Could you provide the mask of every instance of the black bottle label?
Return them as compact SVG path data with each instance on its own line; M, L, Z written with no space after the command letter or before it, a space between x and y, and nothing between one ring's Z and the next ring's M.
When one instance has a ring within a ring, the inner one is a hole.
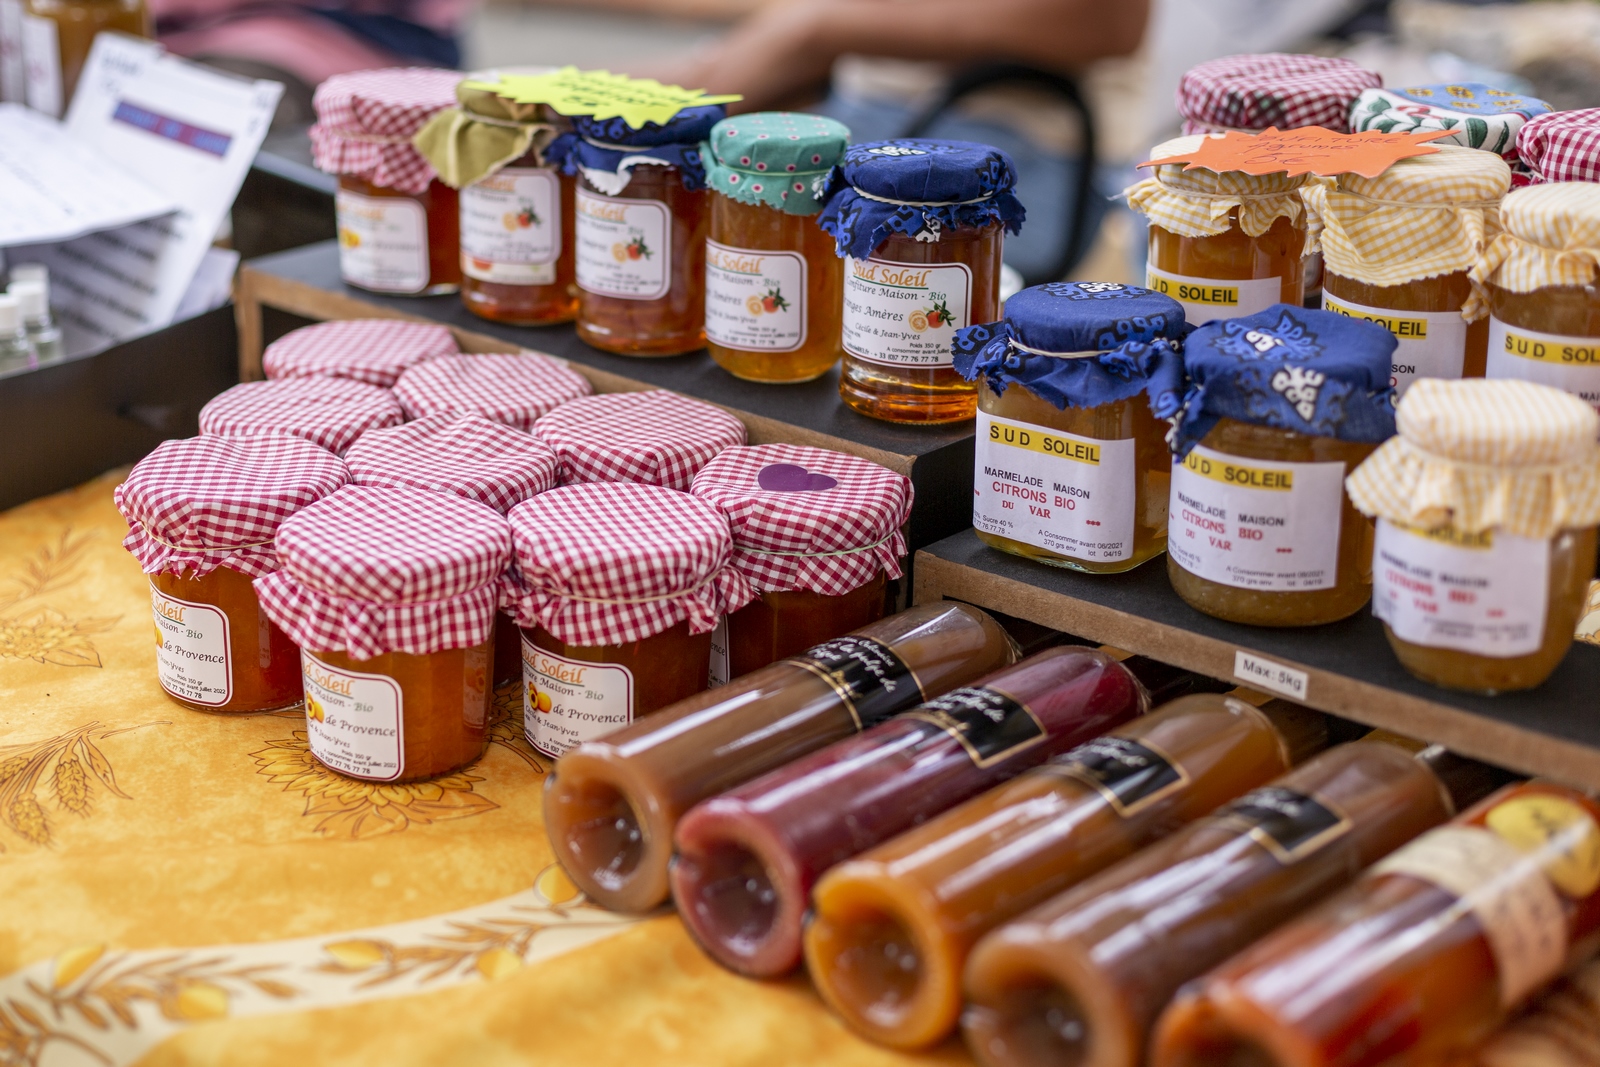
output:
M977 767L987 767L1044 741L1049 733L1029 708L1006 693L985 687L962 687L928 703L905 716L926 721L943 730L959 742Z
M923 692L913 672L891 648L870 638L847 635L814 646L803 655L784 661L813 673L831 685L854 719L857 731L864 730L923 702Z
M1350 820L1331 805L1313 796L1282 787L1268 786L1253 791L1224 808L1217 817L1240 828L1266 849L1282 864L1291 864L1342 836L1351 828Z
M1052 763L1048 768L1051 772L1068 776L1092 786L1104 797L1119 816L1131 816L1189 784L1189 776L1182 766L1147 742L1119 736L1105 736L1082 744Z

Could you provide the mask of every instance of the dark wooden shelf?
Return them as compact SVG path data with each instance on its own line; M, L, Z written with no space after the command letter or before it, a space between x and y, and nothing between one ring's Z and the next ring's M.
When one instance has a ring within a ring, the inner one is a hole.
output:
M273 311L306 320L385 317L432 321L450 326L466 352L532 350L566 359L602 393L662 387L724 407L745 422L752 443L783 442L818 446L861 456L907 475L915 484L916 500L908 531L913 549L948 535L970 524L969 498L973 455L973 423L933 427L898 425L867 418L848 409L839 398L837 369L812 382L781 387L743 381L724 372L704 351L668 358L634 358L604 353L581 342L572 326L518 327L489 322L466 311L458 296L387 297L346 286L339 277L337 242L326 241L248 261L241 271L236 300L240 339L240 379L259 379L264 315Z
M1552 776L1589 789L1600 789L1600 647L1578 642L1550 680L1536 690L1483 697L1448 691L1414 679L1400 666L1384 638L1382 625L1365 610L1339 623L1302 629L1269 629L1226 623L1192 610L1170 588L1164 556L1121 575L1091 575L1047 566L988 548L970 528L919 550L914 568L916 604L947 598L961 600L1202 673L1285 695L1319 710L1435 743L1521 773ZM1299 673L1299 685L1270 685L1261 676L1238 671L1241 653L1267 666Z

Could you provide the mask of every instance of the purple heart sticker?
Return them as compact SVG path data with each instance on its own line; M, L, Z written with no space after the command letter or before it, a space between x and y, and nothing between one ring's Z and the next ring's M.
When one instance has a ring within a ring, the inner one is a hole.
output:
M767 464L758 473L758 483L761 489L773 492L801 492L824 491L835 488L838 484L837 480L829 476L810 472L802 466L782 463Z

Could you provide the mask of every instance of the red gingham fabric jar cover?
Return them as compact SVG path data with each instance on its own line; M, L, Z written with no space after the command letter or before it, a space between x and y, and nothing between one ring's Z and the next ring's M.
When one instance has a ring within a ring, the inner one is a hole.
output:
M1259 132L1275 125L1279 130L1318 125L1338 132L1347 132L1351 103L1366 89L1382 86L1382 76L1346 59L1297 54L1265 53L1228 56L1194 66L1182 76L1176 96L1177 109L1184 120L1183 133L1187 135L1233 129Z
M603 394L571 402L540 419L532 431L558 453L562 460L561 479L564 484L613 481L649 484L687 491L699 469L725 448L743 445L748 437L741 421L717 407L664 390Z
M411 144L411 137L438 111L457 106L455 87L466 76L458 72L428 68L385 68L333 75L317 87L312 101L318 119L310 130L314 164L324 172L361 177L378 186L412 194L424 192L437 172Z
M695 476L691 493L718 506L731 523L735 545L732 564L749 579L756 592L807 591L833 596L845 594L871 581L881 569L891 579L902 576L900 561L907 549L902 528L910 512L913 492L909 479L873 462L833 451L782 443L725 449Z
M342 651L361 661L392 652L422 655L479 645L489 640L511 550L510 530L504 518L485 506L447 494L350 485L302 511L279 527L275 543L282 567L254 584L265 614L306 651Z
M342 453L365 431L402 423L406 415L389 390L342 378L293 378L284 380L243 383L225 391L204 405L198 418L201 434L237 437L282 433L304 438L336 453Z
M453 335L442 325L381 319L322 322L295 330L269 345L263 354L263 371L269 380L303 377L328 377L349 379L388 389L406 369L422 361L460 352Z
M1513 184L1537 184L1545 182L1579 181L1592 182L1600 181L1600 108L1552 112L1530 120L1520 129L1516 143L1517 154L1529 173L1528 179Z
M503 354L465 354L430 360L406 371L395 384L394 392L409 418L445 413L474 413L521 430L530 430L536 420L561 404L593 392L588 380L556 359L530 352Z
M253 578L270 573L280 566L272 541L279 526L297 512L343 487L349 480L345 466L335 455L301 438L281 435L248 438L198 437L164 442L137 464L114 493L114 501L130 528L123 544L147 574L179 574L188 571L201 578L222 565Z
M593 483L560 487L516 506L509 515L516 557L502 606L522 627L541 627L563 642L575 646L615 645L646 639L686 620L691 633L710 632L722 615L746 604L755 594L743 576L729 564L733 546L727 520L715 506L687 494L657 486L622 483Z
M443 414L364 434L347 452L345 458L353 484L383 487L405 487L432 492L448 493L480 503L504 514L520 502L556 486L559 461L554 452L531 435L474 414L457 415Z

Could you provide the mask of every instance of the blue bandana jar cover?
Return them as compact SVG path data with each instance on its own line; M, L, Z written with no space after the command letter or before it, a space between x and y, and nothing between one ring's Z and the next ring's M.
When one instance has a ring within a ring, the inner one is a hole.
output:
M1185 343L1184 362L1190 384L1175 430L1167 571L1174 589L1193 608L1226 621L1277 627L1318 625L1346 618L1362 608L1371 596L1373 525L1349 502L1343 479L1396 430L1389 364L1397 341L1384 327L1332 313L1279 304L1250 316L1211 322L1192 333Z
M1017 176L1010 158L997 148L970 142L916 139L865 143L850 147L831 178L819 225L833 238L845 269L841 331L844 356L839 390L845 403L862 414L894 422L931 424L964 421L976 413L976 389L951 366L951 343L956 329L998 319L1003 230L1018 233L1025 213L1012 191Z
M545 152L546 159L580 179L575 201L576 275L580 296L576 331L585 342L606 351L635 356L668 356L694 351L704 346L704 272L710 196L699 146L726 111L720 104L683 109L664 125L649 123L637 130L621 119L573 118L573 131L557 137Z
M965 379L979 381L973 519L978 537L992 547L1052 565L1096 573L1128 571L1165 550L1172 465L1164 420L1177 414L1182 397L1183 371L1180 343L1190 329L1178 301L1147 289L1110 282L1057 282L1026 289L1007 300L1004 321L959 329L953 342L953 366Z

